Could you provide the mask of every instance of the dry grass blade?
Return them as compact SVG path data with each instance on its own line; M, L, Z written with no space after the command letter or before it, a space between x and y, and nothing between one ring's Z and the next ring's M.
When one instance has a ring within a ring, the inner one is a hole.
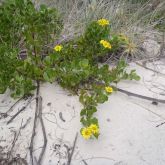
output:
M85 27L92 21L101 18L106 18L111 20L112 28L112 33L123 33L128 36L131 42L135 46L132 51L132 55L136 58L147 58L146 52L142 49L144 41L153 40L159 41L161 33L153 28L158 25L164 18L163 15L158 17L156 16L161 14L165 9L165 1L161 0L157 1L152 0L144 1L143 0L143 4L139 3L141 1L123 0L72 0L68 1L64 0L50 0L46 1L42 0L37 2L44 3L48 5L53 6L58 9L61 13L63 17L64 23L64 27L62 31L60 41L67 40L74 38L80 35L84 32Z

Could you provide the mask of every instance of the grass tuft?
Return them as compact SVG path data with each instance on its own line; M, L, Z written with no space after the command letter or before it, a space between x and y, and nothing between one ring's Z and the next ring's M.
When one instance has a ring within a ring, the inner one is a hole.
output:
M146 58L145 52L143 48L143 43L149 40L154 40L160 42L161 37L161 32L155 29L160 23L160 22L164 22L165 18L163 14L165 10L165 1L163 0L120 0L68 0L70 1L64 0L45 0L47 5L56 7L59 10L63 17L64 23L64 27L62 31L60 36L60 40L69 40L78 36L82 34L85 28L91 21L96 20L101 18L105 18L111 20L112 28L112 33L121 33L125 35L129 38L130 42L129 48L128 46L124 52L129 53L128 49L131 48L131 52L134 57L139 58ZM38 0L37 3L42 3L45 1L40 1Z

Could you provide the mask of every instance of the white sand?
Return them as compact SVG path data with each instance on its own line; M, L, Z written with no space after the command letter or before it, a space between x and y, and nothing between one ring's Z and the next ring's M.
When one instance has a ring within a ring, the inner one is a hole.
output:
M154 105L149 101L138 98L128 96L119 92L110 95L109 101L103 104L98 106L98 111L96 114L99 120L101 134L98 140L84 140L78 133L78 138L73 156L72 165L84 165L83 159L89 165L165 165L165 124L159 127L155 127L159 124L165 121L165 104ZM81 126L79 114L82 106L79 101L77 96L69 96L68 92L64 90L56 84L41 84L41 95L43 98L43 115L48 141L48 143L42 164L45 165L61 165L67 161L67 153L66 146L71 147L73 143L76 133L80 131ZM9 146L5 149L8 150L13 140L14 135L13 130L18 131L22 121L23 127L27 120L30 121L23 130L22 128L14 149L14 155L19 154L23 157L27 156L26 158L29 163L29 154L28 149L32 132L33 122L35 110L35 100L10 124L8 125L5 123L11 118L9 117L0 120L0 147ZM157 74L134 64L130 64L130 68L135 68L141 77L140 82L130 81L124 81L118 84L120 88L139 94L159 99L165 99L165 76L162 75L165 74L165 63L157 62L158 64L156 68L163 74ZM41 132L40 123L38 123L35 139L34 155L37 157L41 150L43 144L43 140ZM7 93L0 96L0 113L5 112L15 101L10 98ZM10 114L11 116L17 112L23 105L25 101L21 101ZM152 64L147 64L148 67L154 68L157 65L153 62ZM65 121L60 120L59 113L62 113L62 116Z

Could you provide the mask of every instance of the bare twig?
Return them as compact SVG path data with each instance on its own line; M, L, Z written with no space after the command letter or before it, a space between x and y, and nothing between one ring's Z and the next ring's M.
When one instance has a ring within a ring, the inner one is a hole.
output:
M163 122L158 125L155 127L159 127L165 124L165 122Z
M16 142L17 141L20 134L20 132L22 127L23 119L22 119L20 128L19 129L18 133L15 133L14 136L14 140L13 140L11 148L8 154L8 158L10 161L10 159L12 155L13 150Z
M75 139L73 145L71 152L71 154L68 150L68 160L67 165L70 165L72 160L72 158L75 148L78 136L78 133L76 133Z
M20 101L24 99L24 97L22 97L16 101L9 109L6 113L10 112Z
M133 101L131 101L132 103L141 107L145 110L149 112L162 119L165 120L165 117L164 117L157 113L142 105L138 103L136 103Z
M64 122L65 122L65 119L64 119L61 111L59 114L60 119Z
M27 126L31 119L31 118L30 116L22 127L23 130L26 126Z
M44 153L45 153L45 151L47 144L47 139L46 132L42 116L42 98L39 93L40 87L40 83L41 82L37 81L37 85L36 98L36 106L35 115L33 127L33 131L32 133L30 147L29 146L31 161L32 165L34 164L34 159L35 161L38 165L41 165ZM33 156L34 144L34 140L36 133L37 121L39 120L41 124L42 130L44 141L44 143L40 154L38 160Z
M34 139L36 132L37 118L38 114L38 111L39 107L38 109L39 103L38 105L39 99L39 93L40 85L39 81L37 81L37 85L36 98L36 103L35 114L33 128L31 139L29 150L30 150L30 156L32 165L34 164L33 151Z
M43 120L42 115L42 97L40 97L39 102L39 116L38 116L40 120L43 134L44 142L42 149L42 150L39 156L38 163L40 165L42 161L43 155L44 155L47 144L47 139L46 132Z
M83 161L86 160L84 161L88 160L101 159L106 159L112 161L116 161L114 159L107 157L90 157L92 158L87 158L80 161Z
M144 65L139 63L140 62L135 62L136 64L146 69L151 71L164 77L165 77L165 74L162 73L151 68L149 68L145 66Z
M30 99L25 106L22 107L16 114L11 117L11 118L7 123L7 125L11 123L21 112L25 110L30 103L31 103L32 99Z
M83 158L82 161L85 165L89 165L87 163Z
M141 95L127 91L117 87L117 90L120 92L127 94L128 96L132 96L147 100L154 102L157 102L165 104L165 100L153 98Z

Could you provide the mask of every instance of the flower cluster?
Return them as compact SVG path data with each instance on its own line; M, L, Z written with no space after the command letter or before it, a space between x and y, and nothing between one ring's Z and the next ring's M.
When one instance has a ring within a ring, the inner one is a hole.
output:
M101 26L106 26L110 24L108 20L104 19L101 19L96 22Z
M100 42L101 46L102 44L104 48L112 49L110 48L112 48L111 44L107 41L105 40L101 40Z
M88 127L86 127L82 129L81 133L85 140L86 138L86 140L92 137L92 135L99 135L99 128L96 124L92 124Z
M84 34L74 41L68 41L66 45L65 43L55 45L54 49L55 53L50 56L50 58L45 58L45 63L48 64L48 68L44 74L44 79L47 81L52 82L56 79L61 81L58 81L61 86L79 94L79 100L83 106L80 113L80 121L83 125L80 131L82 137L86 140L91 139L98 138L100 134L98 118L93 115L97 112L97 106L107 101L109 97L108 96L112 94L115 89L116 88L106 84L116 83L123 79L138 79L138 76L133 72L131 72L132 75L126 73L125 68L127 66L124 61L120 60L116 67L114 67L111 71L108 65L104 65L99 68L96 62L96 55L98 58L98 62L104 55L105 57L110 54L107 52L115 52L121 48L127 47L129 53L132 49L133 45L130 45L130 39L126 35L122 34L118 34L118 35L110 33L111 26L109 26L109 21L105 19L99 19L101 20L91 22L87 28ZM50 70L49 66L53 64L53 67L56 67L56 71L54 68ZM89 81L91 77L94 78L94 81ZM63 71L62 67L65 67L65 71ZM59 55L57 58L54 56Z

